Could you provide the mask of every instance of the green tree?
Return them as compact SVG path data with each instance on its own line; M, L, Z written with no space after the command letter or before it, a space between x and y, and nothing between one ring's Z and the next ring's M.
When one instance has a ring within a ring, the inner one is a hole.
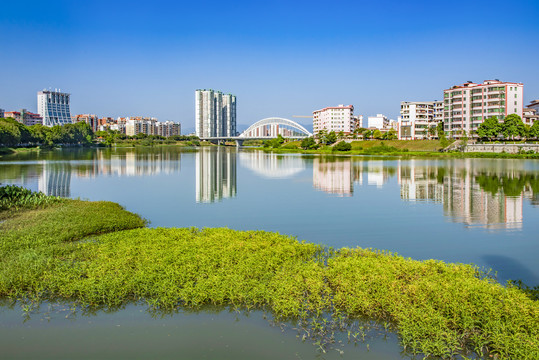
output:
M15 146L19 144L21 140L21 134L18 126L11 121L9 121L13 119L5 119L1 118L0 121L0 145L5 146Z
M382 132L378 129L374 130L374 131L372 135L374 139L381 139L383 135L382 136Z
M434 126L429 126L428 129L428 137L429 139L433 138L436 134L436 127Z
M302 149L315 149L318 147L314 137L309 137L303 139L300 145Z
M396 130L392 128L389 131L384 134L386 140L393 140L398 139L398 135Z
M47 140L48 134L51 130L50 128L41 124L38 124L28 127L31 135L32 137L32 142L35 144L47 144Z
M439 122L436 127L436 134L439 139L442 139L440 138L445 137L444 125L443 122Z
M341 140L345 138L345 135L343 131L341 131L337 133L337 137L340 141Z
M503 134L505 138L509 138L514 139L515 136L520 137L525 136L525 128L521 118L516 114L509 114L504 120L502 127Z
M477 131L477 134L479 138L492 140L496 138L500 132L501 128L500 124L495 116L486 119L479 127Z
M367 129L367 131L366 129L363 133L363 138L365 139L369 139L372 135L372 131Z
M462 130L461 136L460 141L461 139L461 144L465 146L467 145L469 139L468 136L467 132L464 130Z
M330 145L336 142L337 140L337 136L335 132L336 131L331 131L327 136L327 144Z
M327 136L328 134L326 129L321 129L323 130L320 130L316 136L317 136L319 143L324 145L327 144Z
M529 131L529 136L536 139L539 139L539 121L535 121L531 127Z

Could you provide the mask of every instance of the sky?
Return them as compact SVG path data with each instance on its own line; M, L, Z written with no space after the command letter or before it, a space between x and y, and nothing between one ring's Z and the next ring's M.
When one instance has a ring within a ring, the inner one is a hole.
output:
M367 116L382 113L395 120L399 114L401 101L430 101L442 98L444 89L469 81L480 82L489 79L524 83L524 104L539 98L539 0L489 1L347 1L188 1L78 1L19 1L0 1L0 108L7 110L26 109L37 112L37 91L49 87L71 93L71 114L91 113L100 116L150 116L182 123L183 129L194 128L194 91L200 88L219 90L237 95L237 123L247 125L270 116L312 115L313 110L340 104L354 104L356 114ZM304 118L297 122L308 124L311 120Z

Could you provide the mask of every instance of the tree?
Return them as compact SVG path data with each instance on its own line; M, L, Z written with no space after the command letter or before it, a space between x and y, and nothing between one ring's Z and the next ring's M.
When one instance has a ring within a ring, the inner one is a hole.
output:
M369 139L371 137L372 133L371 131L367 129L367 130L364 131L363 134L364 139Z
M302 149L316 149L318 146L314 138L313 137L309 137L303 139L300 145Z
M382 137L382 133L379 129L375 129L377 130L374 130L373 135L372 133L373 138L377 139L381 139Z
M462 145L466 146L468 142L468 136L466 131L464 130L462 130L461 143Z
M337 137L340 141L341 140L345 138L345 135L343 131L341 131L337 133Z
M521 118L516 114L509 114L504 120L502 127L503 134L505 138L509 138L514 139L515 136L523 137L525 134L525 128Z
M18 126L14 124L10 121L8 121L12 119L0 119L0 145L7 146L15 146L19 143L21 139L21 135Z
M436 135L436 127L434 126L429 126L428 129L428 138L430 139Z
M529 131L529 136L533 138L539 139L539 120L536 120L531 127Z
M393 140L398 138L397 131L394 129L392 128L384 134L382 138L385 140Z
M436 134L439 139L442 139L440 138L445 137L444 125L443 122L439 122L436 127Z
M325 129L323 129L318 132L317 136L319 143L323 144L323 145L327 144L327 130Z
M501 128L497 118L493 116L484 121L479 127L477 131L477 135L481 138L484 139L488 138L488 139L492 140L496 138L500 132Z
M337 140L337 136L335 132L333 131L331 131L327 136L327 144L330 145L336 142Z

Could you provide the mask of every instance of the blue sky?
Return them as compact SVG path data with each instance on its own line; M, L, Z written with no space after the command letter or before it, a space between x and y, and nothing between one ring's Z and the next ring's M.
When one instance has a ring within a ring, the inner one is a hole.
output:
M72 113L95 113L101 116L142 115L181 122L184 128L194 127L194 89L213 88L238 95L238 124L249 124L268 116L310 115L313 110L342 103L355 105L355 114L371 115L382 113L397 119L401 100L415 101L441 99L443 89L469 80L477 82L492 78L524 83L525 102L539 98L539 1L455 1L447 2L419 1L206 1L202 2L160 1L3 1L0 5L0 42L3 54L0 58L0 108L11 110L22 108L37 111L36 92L44 88L60 88L72 94Z

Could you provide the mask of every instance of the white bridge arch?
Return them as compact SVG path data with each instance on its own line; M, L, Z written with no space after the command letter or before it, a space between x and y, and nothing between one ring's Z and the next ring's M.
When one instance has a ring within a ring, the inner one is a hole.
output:
M276 138L279 134L285 138L303 138L313 136L310 132L302 126L294 121L285 118L273 117L260 120L253 124L238 136L240 138Z

